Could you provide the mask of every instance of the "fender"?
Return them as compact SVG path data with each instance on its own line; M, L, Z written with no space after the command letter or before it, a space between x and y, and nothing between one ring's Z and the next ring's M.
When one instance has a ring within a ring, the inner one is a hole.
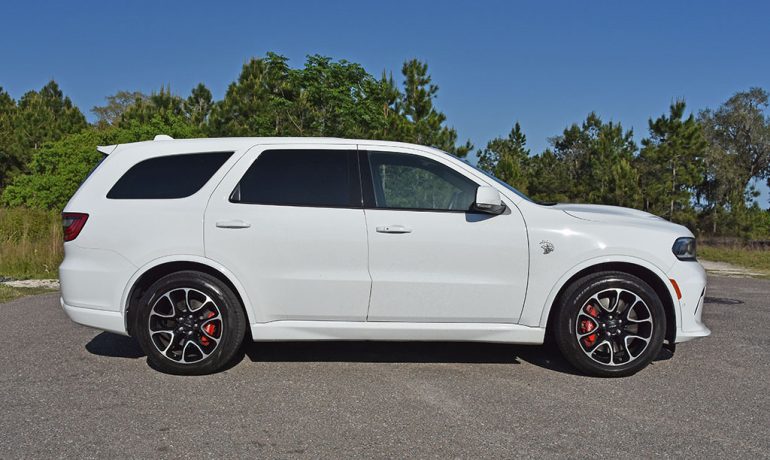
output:
M128 307L128 301L130 293L139 278L148 271L163 264L174 262L190 262L208 266L220 273L230 281L235 287L243 302L248 321L251 325L256 322L257 314L243 286L234 274L222 265L215 261L201 256L195 255L177 254L179 255L166 256L152 260L139 268L129 280L124 289L121 298L121 313L124 317L124 321L127 321L126 311Z
M556 297L565 285L574 275L583 270L594 266L606 263L627 263L637 265L649 270L657 276L663 283L666 287L675 307L674 310L676 321L676 327L678 331L681 324L681 307L675 291L666 274L660 267L645 260L636 257L623 255L613 255L609 255L597 257L580 262L572 267L562 275L550 291L542 307L538 324L541 328L546 326L550 312ZM529 316L531 322L536 314L533 310L532 306L528 306L523 313L522 318L522 323L524 323L525 317ZM527 310L531 310L531 314L527 316Z

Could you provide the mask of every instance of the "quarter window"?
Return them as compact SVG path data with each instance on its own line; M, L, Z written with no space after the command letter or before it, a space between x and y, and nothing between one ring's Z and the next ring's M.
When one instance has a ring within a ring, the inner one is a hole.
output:
M244 175L230 197L230 201L242 203L272 205L326 207L362 207L359 177L358 179L356 152L352 150L267 150L260 154Z
M376 208L454 211L469 211L475 200L475 196L478 185L458 172L436 161L416 155L388 152L368 152L374 190Z
M213 152L208 153L182 154L158 157L145 160L134 165L116 182L106 196L110 199L171 199L188 197L200 190L205 184L234 152Z

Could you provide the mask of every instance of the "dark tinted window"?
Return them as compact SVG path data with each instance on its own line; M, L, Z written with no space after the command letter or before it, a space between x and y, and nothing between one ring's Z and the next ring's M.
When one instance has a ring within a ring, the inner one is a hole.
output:
M461 174L442 164L422 156L398 153L382 152L368 152L374 191L374 197L377 208L409 209L451 211L468 211L475 200L475 196L478 185Z
M356 151L318 150L269 150L261 153L245 174L231 196L231 201L244 203L278 205L335 207L361 207L360 184L357 172Z
M166 199L187 197L198 191L212 176L232 154L232 152L215 152L211 153L185 154L166 156L148 159L134 165L122 176L107 194L107 198L116 199Z

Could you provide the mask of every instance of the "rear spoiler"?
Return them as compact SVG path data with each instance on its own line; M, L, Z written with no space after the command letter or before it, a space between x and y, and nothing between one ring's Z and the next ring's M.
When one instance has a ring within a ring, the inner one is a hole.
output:
M109 155L115 151L119 144L114 145L100 146L95 147L98 151L105 155ZM153 141L159 141L174 140L171 136L160 134L154 137Z
M95 149L105 155L110 155L118 146L118 144L114 144L116 145L98 146Z

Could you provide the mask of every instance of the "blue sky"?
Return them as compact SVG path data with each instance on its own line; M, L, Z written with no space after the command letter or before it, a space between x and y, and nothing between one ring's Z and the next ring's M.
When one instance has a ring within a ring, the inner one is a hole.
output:
M155 1L12 2L3 6L4 25L0 30L0 84L16 98L53 78L91 119L89 109L120 89L150 92L165 84L184 96L199 82L204 82L219 99L247 59L274 51L289 57L292 65L301 66L307 54L320 54L360 63L371 73L392 72L398 81L402 61L414 57L424 60L440 89L437 104L463 139L469 139L479 148L493 137L507 134L515 120L521 123L533 152L539 152L570 123L582 121L590 111L634 129L637 142L646 134L648 118L665 113L673 99L684 98L692 111L718 105L736 92L756 85L770 90L770 1L638 1L425 2L417 1L235 2Z

